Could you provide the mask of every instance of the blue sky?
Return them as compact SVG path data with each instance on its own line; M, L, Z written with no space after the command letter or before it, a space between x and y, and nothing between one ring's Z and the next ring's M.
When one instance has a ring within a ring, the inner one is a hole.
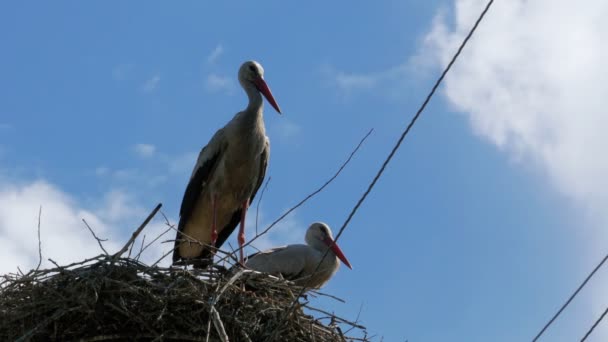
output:
M261 223L270 222L329 178L370 128L375 131L336 182L301 208L258 246L300 242L308 224L321 220L338 229L430 88L442 67L485 4L479 0L322 3L297 6L279 1L226 3L182 2L177 6L159 2L72 2L0 5L0 198L0 241L3 272L15 270L16 264L30 266L36 257L34 236L38 207L42 204L45 256L69 261L98 251L78 220L84 216L117 247L157 202L164 203L163 211L176 223L181 198L197 154L214 132L247 104L235 76L244 60L255 59L264 66L268 83L285 115L279 117L268 105L264 116L271 144L270 183L261 206ZM342 268L324 291L348 300L346 304L320 299L317 305L353 320L361 308L360 320L370 332L387 341L512 341L530 340L604 253L608 184L600 177L608 168L600 153L607 142L602 133L602 76L608 71L597 58L608 52L598 44L608 31L597 15L608 10L599 0L586 9L573 8L565 1L498 2L434 99L339 242L355 269ZM606 305L601 273L547 334L546 341L569 341L580 338ZM168 248L166 244L152 250L151 260ZM565 49L557 37L564 40L579 48ZM162 220L156 221L149 234L162 228Z

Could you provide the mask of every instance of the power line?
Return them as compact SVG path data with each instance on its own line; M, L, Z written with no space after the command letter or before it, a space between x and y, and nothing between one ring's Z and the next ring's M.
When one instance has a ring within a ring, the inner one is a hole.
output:
M336 243L355 214L367 197L385 170L387 166L401 145L404 139L428 104L445 77L457 59L490 8L495 0L490 0L460 45L457 51L452 58L437 80L429 93L408 125L399 138L365 192L358 201L341 227L334 240ZM283 320L290 314L293 309L306 288L307 287L303 287L292 303L289 309L284 313L283 318L268 339L272 340L282 324ZM328 246L323 257L319 262L313 273L314 274L319 270L320 266L330 250Z
M541 330L534 338L531 342L536 342L543 334L548 328L557 318L578 294L587 283L591 279L598 269L602 267L602 266L608 259L608 254L601 260L601 261L586 278L581 284L575 291L561 307L557 312L545 325Z
M432 97L458 57L475 31L494 1L495 0L490 0L461 44L449 63L440 76L427 96L423 103L410 122L400 137L371 183L363 195L357 203L340 229L334 241L337 241L354 215L371 191L398 149L406 136L417 120L420 115L424 110Z
M606 309L598 319L593 325L587 332L583 338L582 337L581 342L584 342L590 335L597 325L598 325L608 312L608 308L606 308Z

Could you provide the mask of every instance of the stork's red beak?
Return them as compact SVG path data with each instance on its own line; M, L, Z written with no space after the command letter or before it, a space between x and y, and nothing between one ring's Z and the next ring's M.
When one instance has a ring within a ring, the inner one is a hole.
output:
M352 269L351 265L335 241L334 241L329 237L327 237L324 241L330 248L339 259L350 269Z
M281 111L270 90L263 78L259 77L254 80L254 83L256 87L279 114L281 114Z

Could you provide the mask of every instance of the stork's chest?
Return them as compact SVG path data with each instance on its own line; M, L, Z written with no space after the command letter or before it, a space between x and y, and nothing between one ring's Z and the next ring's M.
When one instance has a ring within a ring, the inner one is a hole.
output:
M214 177L214 184L211 185L215 190L222 189L223 192L229 192L234 194L238 197L249 197L254 188L257 183L260 176L262 164L262 155L266 142L266 136L235 136L228 144L219 162L215 173L223 176L219 177Z

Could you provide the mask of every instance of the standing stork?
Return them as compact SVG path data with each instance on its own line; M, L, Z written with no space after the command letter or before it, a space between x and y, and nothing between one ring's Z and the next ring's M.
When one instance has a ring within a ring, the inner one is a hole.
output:
M265 133L262 94L280 115L281 111L263 77L265 71L257 61L246 61L239 69L238 78L249 99L248 108L236 114L232 120L214 134L210 141L201 151L184 194L180 210L180 218L173 256L173 263L192 263L197 267L204 267L210 264L216 249L222 245L240 222L238 238L241 261L243 263L243 252L242 247L245 241L245 220L247 210L264 179L269 156L269 141Z
M295 284L308 288L320 288L337 272L341 260L347 267L352 268L349 262L333 239L332 233L327 223L317 222L311 225L306 232L305 239L307 245L297 244L274 248L254 254L248 258L245 266L251 269L277 276L281 275L285 279L294 281Z

